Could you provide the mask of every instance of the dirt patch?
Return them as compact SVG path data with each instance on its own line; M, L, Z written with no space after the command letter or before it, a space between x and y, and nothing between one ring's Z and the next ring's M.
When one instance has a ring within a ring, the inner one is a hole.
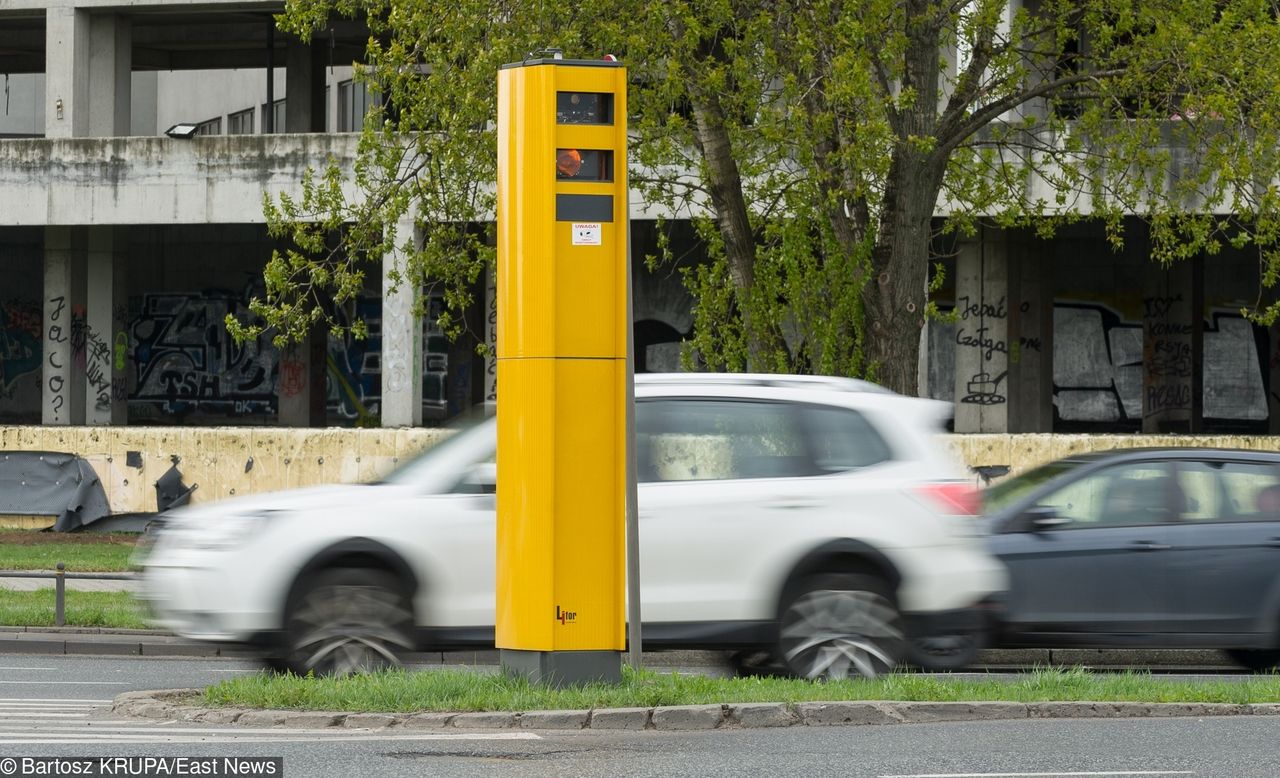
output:
M59 544L74 545L122 545L129 546L136 545L139 535L124 533L102 533L80 532L75 533L21 530L0 530L0 544L22 546Z

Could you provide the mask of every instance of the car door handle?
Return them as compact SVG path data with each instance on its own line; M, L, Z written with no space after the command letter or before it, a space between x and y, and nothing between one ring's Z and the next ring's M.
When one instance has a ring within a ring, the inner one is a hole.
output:
M1280 537L1270 537L1266 543L1267 546L1273 548L1280 548Z
M1134 551L1154 551L1167 550L1172 547L1167 544L1159 543L1149 540L1133 541L1130 545L1130 549Z

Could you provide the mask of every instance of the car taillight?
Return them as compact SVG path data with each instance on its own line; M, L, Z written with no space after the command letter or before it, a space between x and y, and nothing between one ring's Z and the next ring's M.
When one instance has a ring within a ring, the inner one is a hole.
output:
M949 515L977 516L981 511L981 497L978 489L969 484L961 482L942 482L929 484L919 487L919 490L939 512Z

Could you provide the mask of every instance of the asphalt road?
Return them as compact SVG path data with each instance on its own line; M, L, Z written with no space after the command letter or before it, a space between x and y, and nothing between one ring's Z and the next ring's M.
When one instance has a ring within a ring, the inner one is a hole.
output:
M540 732L328 729L314 731L225 727L119 718L108 713L112 697L126 690L198 686L257 669L251 662L217 659L111 658L60 656L0 656L0 758L28 756L281 756L288 776L473 776L480 778L559 776L766 776L770 775L981 778L1057 778L1063 776L1217 776L1223 778L1270 778L1280 774L1280 753L1272 747L1280 733L1280 717L1235 717L1188 719L1003 721L917 725L668 732L544 731Z

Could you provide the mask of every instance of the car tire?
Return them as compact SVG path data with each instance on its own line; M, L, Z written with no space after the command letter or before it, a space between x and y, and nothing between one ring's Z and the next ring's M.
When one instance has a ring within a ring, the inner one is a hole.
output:
M1280 649L1229 649L1225 651L1229 658L1241 666L1254 672L1268 672L1274 670L1280 663Z
M904 656L906 650L902 622L890 586L876 577L857 574L828 574L806 578L791 587L780 610L778 654L792 675L815 680L838 680L853 677L875 678L892 671Z
M278 663L292 673L340 676L381 670L401 666L401 653L412 648L411 639L413 621L411 601L396 578L385 571L363 569L333 569L321 571L304 580L291 598L287 611L284 642Z
M906 662L914 667L927 672L948 672L962 670L974 664L985 645L985 638L980 632L969 631L948 634L912 637L907 644Z

